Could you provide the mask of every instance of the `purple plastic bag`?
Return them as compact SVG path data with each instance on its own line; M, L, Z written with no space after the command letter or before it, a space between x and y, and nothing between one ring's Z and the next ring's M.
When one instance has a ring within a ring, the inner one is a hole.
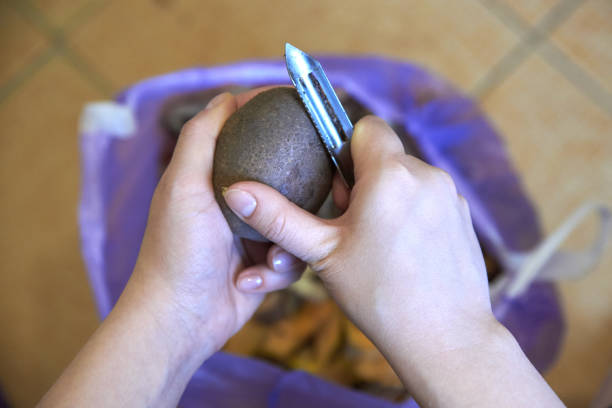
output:
M272 84L289 84L289 79L283 61L254 61L209 68L195 68L145 80L124 91L109 109L86 109L83 119L81 137L82 167L82 191L79 216L83 253L100 316L105 317L117 300L134 267L145 227L151 198L159 177L159 155L166 137L159 124L160 110L167 99L174 95L230 85L249 87ZM512 267L503 263L504 252L523 252L532 249L542 239L537 217L508 158L502 142L476 105L440 79L413 65L376 57L321 57L321 61L332 84L343 89L371 111L389 121L403 124L427 161L450 172L461 194L470 202L473 221L483 246L501 259L508 278L512 277ZM219 352L207 361L194 375L181 401L182 407L309 407L313 406L350 407L356 406L389 407L399 405L333 384L303 372L289 372L265 362ZM515 336L532 363L542 372L556 359L564 330L563 321L554 284L539 282L531 285L520 296L510 298L501 291L492 299L495 315ZM412 400L401 406L416 406Z

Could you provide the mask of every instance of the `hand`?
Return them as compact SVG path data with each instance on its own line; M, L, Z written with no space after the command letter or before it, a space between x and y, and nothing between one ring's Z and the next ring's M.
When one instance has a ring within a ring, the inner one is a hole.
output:
M334 221L320 219L296 207L271 188L254 182L241 182L230 187L225 196L227 202L240 217L240 204L253 211L242 215L244 220L268 238L307 262L317 271L333 297L357 325L380 346L384 346L396 332L411 333L411 346L420 353L459 346L472 340L470 331L493 321L484 262L472 225L467 203L456 191L453 181L446 173L404 153L400 140L383 121L369 116L356 125L351 144L356 180L346 212ZM339 183L335 183L335 201L343 201Z
M273 189L255 182L236 183L225 192L225 200L234 211L263 235L310 264L319 275L331 294L351 319L381 350L409 391L422 406L563 406L527 359L514 339L496 320L492 313L485 267L466 201L458 195L451 177L446 173L404 153L400 140L382 120L367 116L356 124L351 144L356 182L350 194L335 178L333 194L336 203L347 210L337 219L323 220L298 208Z
M232 234L215 200L212 185L212 169L216 138L226 119L239 107L263 89L258 89L236 97L226 93L215 98L207 108L187 123L183 128L171 162L160 181L153 198L147 228L131 284L141 284L154 292L164 292L168 318L161 317L162 324L170 324L168 330L178 337L191 340L190 350L206 350L203 357L220 348L251 316L262 300L265 292L286 287L299 277L304 268L304 264L278 246L236 239ZM159 307L155 306L155 313L159 314Z
M175 406L194 371L251 316L266 291L286 286L299 275L300 266L286 250L312 265L347 314L381 349L413 396L425 406L562 406L510 336L502 334L491 313L484 266L465 202L458 196L448 175L404 154L400 141L381 120L369 117L356 125L351 148L355 165L356 184L349 196L335 180L334 196L339 204L349 205L340 218L326 222L298 208L273 189L255 182L236 183L225 193L226 201L241 217L279 246L263 247L245 243L244 248L233 237L214 199L211 183L212 160L215 141L223 122L256 91L240 96L221 95L183 129L172 160L155 193L140 254L134 273L116 306L43 399L39 406Z
M236 96L223 94L212 100L207 108L186 124L180 135L174 155L155 192L151 206L149 220L135 269L117 304L40 403L40 407L87 406L176 406L190 378L206 358L219 349L255 311L265 292L285 287L300 276L304 264L278 246L235 240L214 198L212 187L212 164L216 138L226 119L240 106L263 89Z

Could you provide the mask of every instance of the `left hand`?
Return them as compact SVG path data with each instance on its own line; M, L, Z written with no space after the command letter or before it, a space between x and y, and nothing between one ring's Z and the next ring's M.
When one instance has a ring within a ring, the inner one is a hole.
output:
M236 241L214 198L212 186L212 171L216 137L229 116L260 90L237 96L223 94L212 100L207 108L185 125L180 135L173 157L156 190L151 205L148 223L135 269L125 289L111 312L40 402L40 407L87 406L161 406L176 407L189 379L206 358L218 350L252 315L263 298L265 292L285 287L298 278L305 265L276 245Z
M161 303L168 303L163 307L154 304L154 313L166 331L190 340L189 348L204 351L200 359L217 350L250 318L264 297L265 292L284 288L299 278L306 265L276 245L244 241L234 237L215 200L212 183L213 160L216 138L228 117L263 88L234 97L230 93L221 94L212 100L207 108L187 123L183 128L171 161L161 179L153 197L149 218L140 253L130 285L141 285L140 293L161 293Z

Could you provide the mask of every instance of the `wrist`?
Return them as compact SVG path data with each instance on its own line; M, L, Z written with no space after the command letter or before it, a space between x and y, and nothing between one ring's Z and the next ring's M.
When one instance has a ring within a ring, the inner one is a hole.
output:
M415 368L439 361L449 362L467 355L487 352L493 349L508 349L514 347L517 343L509 331L490 314L478 319L459 321L455 321L439 328L434 325L389 334L390 341L383 341L381 345L382 350L390 355L394 359L399 359Z
M459 336L454 333L444 338L436 340L429 339L428 345L420 344L416 346L407 342L394 344L385 355L408 390L420 402L427 401L426 406L491 406L486 404L487 398L492 397L491 405L497 396L494 384L486 393L481 390L486 383L488 387L496 382L503 384L508 372L513 370L517 373L532 368L516 341L509 331L492 317L475 324L466 325L466 332Z
M192 321L190 313L186 313L177 302L170 288L162 282L156 280L152 274L146 275L140 271L136 270L130 279L115 309L122 309L127 314L131 313L136 314L146 328L145 333L156 341L160 357L168 362L168 370L171 375L178 375L180 371L187 371L186 375L190 377L201 364L216 351L216 346L206 338L197 335L201 329L195 327L196 323Z
M176 320L171 318L173 311L163 292L144 285L135 273L114 308L48 394L41 405L59 403L63 406L86 406L99 405L103 399L107 405L136 406L176 406L189 380L206 356L193 352L190 341L185 339Z

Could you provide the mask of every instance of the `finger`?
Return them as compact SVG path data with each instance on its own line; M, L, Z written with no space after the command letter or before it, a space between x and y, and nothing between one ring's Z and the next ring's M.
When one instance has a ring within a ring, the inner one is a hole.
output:
M262 302L266 294L265 292L247 291L238 290L235 297L237 314L238 330L251 318Z
M404 149L400 139L397 135L387 124L384 120L375 116L369 115L358 121L355 127L351 140L351 154L353 159L355 176L356 180L368 172L368 167L374 163L378 163L388 157L400 154L404 155Z
M335 206L343 212L348 208L350 195L350 191L342 179L337 171L333 177L332 186L332 198L334 202Z
M276 245L272 245L268 251L267 256L267 264L269 268L278 273L282 273L293 270L304 270L306 266L304 262L295 256Z
M226 203L240 218L268 239L306 262L313 264L325 258L335 246L336 228L319 218L300 208L274 189L266 185L255 182L240 182L231 186L223 193Z
M283 289L289 286L300 278L304 268L291 270L281 273L271 270L267 265L256 265L243 270L237 277L236 287L241 291L247 293L265 293L278 290Z
M183 126L169 167L176 175L183 176L193 175L199 178L211 178L216 139L226 120L236 109L236 99L229 93L223 93L212 99L204 110L191 119Z

